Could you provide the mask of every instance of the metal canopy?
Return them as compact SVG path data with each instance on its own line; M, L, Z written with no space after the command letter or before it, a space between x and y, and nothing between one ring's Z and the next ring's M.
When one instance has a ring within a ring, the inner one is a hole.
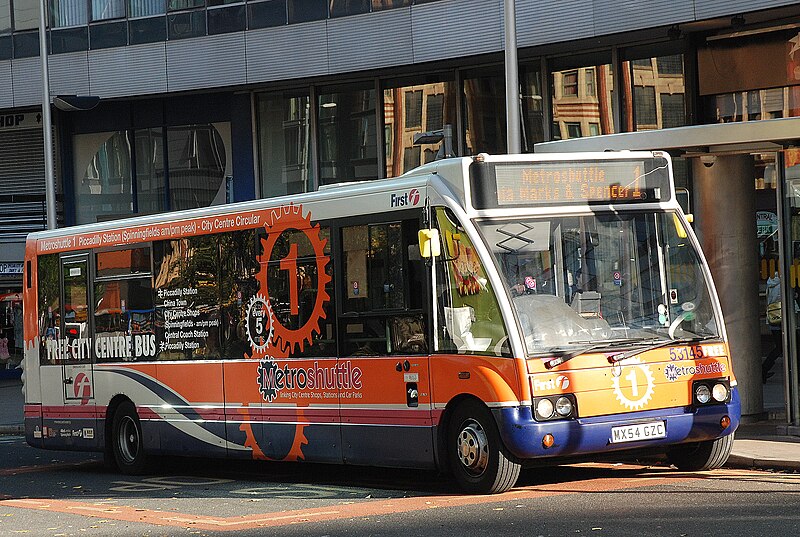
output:
M800 145L800 118L785 118L769 120L692 126L587 137L534 144L534 153L622 150L664 150L689 156L693 154L712 153L741 153L767 151L776 151L786 147Z

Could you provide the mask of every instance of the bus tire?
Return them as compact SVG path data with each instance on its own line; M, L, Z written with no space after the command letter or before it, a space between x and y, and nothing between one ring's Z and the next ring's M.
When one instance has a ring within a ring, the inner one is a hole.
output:
M521 465L506 449L502 442L493 417L487 408L476 401L467 401L458 405L450 419L446 444L451 470L459 486L466 492L474 494L488 494L505 492L514 486L519 476Z
M111 444L114 460L118 469L125 475L140 475L144 473L147 467L147 458L144 448L142 431L140 421L134 405L128 400L119 405L113 417Z
M685 471L703 471L716 469L722 467L728 459L733 445L734 437L733 433L714 440L685 444L674 447L667 452L667 457L670 463L680 470Z

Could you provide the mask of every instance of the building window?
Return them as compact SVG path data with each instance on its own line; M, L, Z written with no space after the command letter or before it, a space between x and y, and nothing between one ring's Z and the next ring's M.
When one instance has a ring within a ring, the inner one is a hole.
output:
M91 0L91 16L93 21L104 20L125 17L125 0Z
M232 32L243 31L246 29L246 13L245 6L242 4L218 9L208 9L207 14L208 34L213 35Z
M225 202L225 178L228 165L227 148L231 145L226 143L215 125L206 124L180 127L168 127L167 132L167 144L169 171L170 210L190 209ZM229 124L224 124L226 128L226 137L229 141L230 131Z
M89 223L109 218L131 215L134 210L133 201L130 146L126 131L118 131L91 134L75 135L74 140L75 186L76 224Z
M249 28L253 29L280 26L287 24L287 9L286 0L273 0L264 2L248 3L248 14Z
M167 36L166 23L166 17L161 16L157 17L152 17L136 19L132 19L128 21L129 27L129 40L131 45L165 41Z
M386 176L390 177L399 175L410 169L406 163L415 162L414 167L420 164L419 154L414 158L406 154L413 145L413 136L425 130L429 131L442 129L445 124L455 124L455 107L456 93L455 86L450 80L425 84L386 88L383 92L384 127L387 133L384 137L386 160ZM419 145L420 152L430 150L436 153L439 149L441 143Z
M567 71L562 74L562 96L567 97L578 97L578 71Z
M587 68L584 73L585 81L586 97L592 97L596 96L596 91L595 70L592 68Z
M437 94L429 94L426 98L426 131L430 131L442 129L444 124L444 108L445 96L442 92Z
M75 135L73 139L74 169L74 204L77 224L88 223L133 215L201 207L225 202L225 177L230 175L230 123L216 123L164 128L158 127L128 131L107 132ZM164 167L165 131L169 167Z
M656 58L658 75L683 75L683 56L679 54L677 55L665 56Z
M624 61L624 67L630 75L630 86L626 88L627 94L633 98L621 101L622 113L628 129L632 131L677 127L686 125L686 120L684 96L685 90L685 79L683 73L683 56L679 54Z
M13 27L15 31L27 30L32 29L37 29L39 25L39 0L14 0L13 5L13 16L14 22Z
M409 129L420 128L422 124L422 99L423 95L421 90L416 90L414 91L406 91L404 95L405 107L405 128Z
M378 175L377 158L375 93L374 89L359 89L355 88L349 91L339 91L328 93L321 93L318 98L320 184L376 179Z
M260 173L261 197L265 198L308 191L314 189L313 170L311 165L310 142L311 137L310 124L310 100L307 94L296 95L278 94L262 94L257 96L258 145L259 149L258 157Z
M655 87L636 86L634 89L634 108L637 131L643 126L652 127L656 127L657 123L657 117L655 91Z
M421 147L418 145L404 148L404 171L408 171L417 167L421 164L420 160L421 156Z
M556 70L552 72L550 81L553 95L552 110L552 118L555 123L586 125L593 123L600 126L599 134L613 134L615 130L612 101L614 89L611 64L581 64L576 61L570 61L565 70ZM561 132L554 130L552 134L554 140L562 136L574 137L572 132L568 129ZM579 92L579 81L582 81L583 92ZM587 135L590 131L586 130L580 135Z
M11 5L10 0L0 0L0 34L6 33L10 33L12 28L11 21Z
M50 7L51 13L51 24L53 28L76 26L87 24L87 5L85 0L53 0Z
M380 11L382 10L403 7L411 5L412 0L371 0L372 11ZM418 0L417 3L421 3Z
M660 94L661 106L662 128L667 128L683 126L686 124L685 111L684 94L680 93L676 94Z
M338 17L366 13L370 11L370 0L330 0L330 17Z
M166 9L165 0L128 0L129 12L129 17L134 18L151 16L165 13Z
M574 123L568 122L564 125L566 125L567 132L567 136L569 139L578 138L582 137L581 123Z
M164 141L163 128L138 129L134 133L135 169L137 206L135 211L139 214L153 214L163 212L167 206L167 201L163 147Z
M476 154L482 152L498 154L506 152L507 148L506 129L505 94L505 84L503 76L499 74L482 74L470 77L466 76L463 83L465 116L465 142L467 154Z
M522 67L520 74L520 78L522 90L521 100L522 108L523 151L532 152L534 144L545 141L544 134L544 122L541 72L537 69Z
M168 11L177 11L201 7L205 6L205 0L168 0L167 3Z
M288 14L289 24L326 19L328 15L328 9L327 0L287 0Z
M179 39L197 37L202 36L206 34L206 12L202 9L193 11L169 14L167 18L168 30L168 39Z

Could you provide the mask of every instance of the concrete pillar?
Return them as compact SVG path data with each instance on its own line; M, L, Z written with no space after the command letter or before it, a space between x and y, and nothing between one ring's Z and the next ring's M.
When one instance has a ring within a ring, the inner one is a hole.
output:
M763 397L761 373L761 349L759 317L757 238L755 220L754 161L750 155L732 155L692 159L695 208L695 228L709 264L719 296L727 329L735 374L738 380L744 416L760 417L763 412Z

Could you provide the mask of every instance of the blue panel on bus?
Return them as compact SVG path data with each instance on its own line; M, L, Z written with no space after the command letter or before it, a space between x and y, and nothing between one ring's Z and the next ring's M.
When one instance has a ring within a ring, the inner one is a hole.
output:
M511 453L522 459L562 456L571 456L620 450L663 446L687 442L712 440L732 433L739 425L741 405L737 387L733 388L731 403L705 406L686 412L683 407L563 421L538 422L533 419L530 407L523 407L493 410L504 443ZM615 443L611 443L611 428L656 421L665 421L667 437L649 440ZM543 448L542 439L547 433L554 435L555 443L551 448ZM720 419L727 415L732 422L723 432L720 426Z

